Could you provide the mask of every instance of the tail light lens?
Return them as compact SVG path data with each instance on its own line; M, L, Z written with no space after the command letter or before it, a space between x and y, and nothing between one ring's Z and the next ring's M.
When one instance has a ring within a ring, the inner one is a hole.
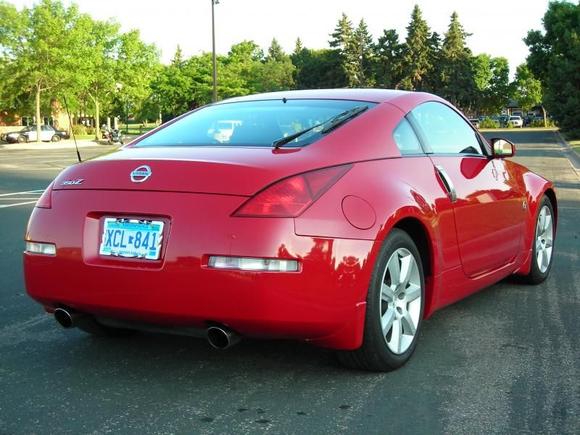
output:
M344 175L353 165L343 165L309 172L283 179L269 186L244 203L233 215L239 217L296 217L301 214Z
M38 200L36 204L35 203L35 207L40 208L50 209L52 204L51 200L53 183L51 183L45 190Z

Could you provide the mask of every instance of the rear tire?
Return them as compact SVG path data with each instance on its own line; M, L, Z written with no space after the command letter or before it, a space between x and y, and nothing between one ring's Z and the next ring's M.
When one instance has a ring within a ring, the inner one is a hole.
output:
M61 139L62 138L58 135L53 135L51 139L52 142L59 142Z
M399 229L393 229L383 244L372 275L367 297L366 315L362 347L353 351L338 352L339 361L347 367L372 371L391 371L404 365L410 358L416 347L422 321L424 306L424 274L420 254L414 242L407 233Z
M536 285L546 280L552 268L554 253L555 229L554 212L552 204L548 197L544 195L538 206L538 211L536 215L534 235L532 242L532 253L530 273L522 277L525 283Z

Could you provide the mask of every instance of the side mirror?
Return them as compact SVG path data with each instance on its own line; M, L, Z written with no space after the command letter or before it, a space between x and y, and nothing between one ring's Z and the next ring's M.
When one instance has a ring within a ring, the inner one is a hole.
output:
M492 149L492 156L495 158L500 158L511 157L515 155L515 145L508 140L501 138L491 138L490 142Z

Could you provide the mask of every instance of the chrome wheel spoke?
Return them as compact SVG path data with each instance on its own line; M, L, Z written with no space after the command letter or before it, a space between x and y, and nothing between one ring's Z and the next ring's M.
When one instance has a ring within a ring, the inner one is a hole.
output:
M394 293L393 289L389 286L387 284L383 283L381 287L381 300L388 303L394 301Z
M400 272L399 283L402 289L406 287L409 281L412 267L413 267L414 259L411 255L406 255L408 256L401 257L400 262L401 260Z
M421 296L421 287L418 285L414 284L410 284L408 288L405 291L405 299L407 303L411 302L415 300Z
M416 331L416 327L411 316L409 312L408 311L403 314L403 315L401 319L402 327L403 325L403 330L406 335L415 335Z
M383 336L386 336L391 328L392 328L394 320L395 320L395 311L393 308L389 307L386 312L382 315L381 320L381 325L383 333Z
M387 266L390 276L392 285L397 286L400 282L400 277L401 273L398 255L397 252L391 256Z
M544 219L543 233L547 233L549 228L551 231L551 222L552 220L551 215L547 214Z
M391 336L388 342L389 346L393 352L397 353L401 353L401 345L402 327L400 319L395 319L392 325L391 332Z

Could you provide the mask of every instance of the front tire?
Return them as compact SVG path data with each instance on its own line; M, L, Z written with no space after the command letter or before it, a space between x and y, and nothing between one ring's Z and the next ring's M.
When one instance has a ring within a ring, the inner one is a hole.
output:
M367 297L367 304L363 343L358 350L338 353L339 360L348 367L373 371L389 371L399 368L409 360L416 347L422 321L424 306L424 275L420 253L410 236L402 230L394 229L383 243L371 280Z
M553 205L547 196L544 195L539 205L535 221L535 228L534 237L532 241L532 256L530 273L523 278L528 284L538 284L544 281L548 276L552 267L555 235L555 226Z
M62 138L58 135L53 135L51 139L52 142L59 142L61 139Z

